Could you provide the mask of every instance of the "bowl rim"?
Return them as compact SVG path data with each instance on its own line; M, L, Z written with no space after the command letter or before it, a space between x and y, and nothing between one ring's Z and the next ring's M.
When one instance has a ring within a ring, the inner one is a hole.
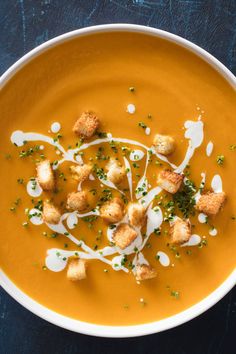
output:
M77 320L67 317L47 308L36 301L26 294L12 282L4 272L0 268L0 284L5 291L13 298L31 312L45 320L55 325L78 333L101 337L119 338L136 337L160 332L180 325L198 316L210 308L226 295L232 289L236 283L236 269L227 277L223 283L206 297L196 304L177 314L157 321L135 325L116 326L95 324ZM2 89L11 78L30 61L49 49L77 37L100 33L115 32L131 32L149 35L167 40L187 49L204 60L224 77L229 84L236 90L236 77L217 59L205 50L193 43L181 37L166 31L150 27L139 25L118 23L120 24L109 24L87 27L68 32L58 36L36 47L26 54L12 65L0 78L0 89Z

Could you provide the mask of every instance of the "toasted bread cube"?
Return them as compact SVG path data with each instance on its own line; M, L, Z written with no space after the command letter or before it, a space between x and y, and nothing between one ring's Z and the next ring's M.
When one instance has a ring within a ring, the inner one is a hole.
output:
M61 214L57 207L54 206L51 202L45 201L43 203L43 214L42 214L44 222L48 223L49 224L58 224L60 220L61 216Z
M142 265L138 264L136 267L136 280L139 281L155 278L157 275L156 270L149 265L143 264Z
M100 209L100 215L106 222L111 223L116 223L122 220L124 212L124 205L121 199L117 197L112 200L105 203Z
M168 192L172 194L175 194L179 189L181 185L184 178L184 175L179 174L171 171L169 170L162 170L159 174L158 178L157 183L161 188Z
M156 152L163 155L168 155L174 152L175 148L175 141L173 137L166 135L164 135L156 134L153 142Z
M76 281L85 279L86 277L86 273L87 263L85 260L81 259L74 259L70 261L67 272L67 278L72 281Z
M136 231L129 225L124 223L125 224L120 224L117 228L114 233L113 239L115 243L116 246L123 250L124 249L130 245L137 237L138 235Z
M54 189L55 185L55 183L54 174L49 160L45 160L37 164L37 179L42 189L46 191L50 191Z
M170 238L171 236L170 242L174 244L181 244L186 242L190 239L191 235L191 224L189 220L184 220L178 217L176 217L176 219L171 223L170 232Z
M67 199L67 209L76 211L76 210L80 212L86 209L88 205L88 201L87 194L85 191L79 191L77 192L73 192L68 194Z
M146 218L146 210L141 204L137 203L130 203L128 207L128 213L129 223L133 226L137 227L141 227L145 224Z
M83 112L80 117L79 117L75 123L73 128L73 132L77 135L83 138L88 138L92 137L95 133L99 126L100 122L98 118L93 112L90 112L86 111L88 112Z
M111 158L109 162L106 166L107 172L108 170L107 176L108 180L113 183L116 184L120 184L123 180L125 176L126 175L124 166L121 166L117 160L113 158Z
M200 212L202 212L210 216L216 215L219 212L223 205L226 199L226 194L223 192L217 193L211 192L209 192L206 194L201 195L196 204L195 208Z
M92 166L88 164L84 164L84 165L71 166L70 169L72 176L72 178L79 182L83 182L88 179L90 174L92 170Z

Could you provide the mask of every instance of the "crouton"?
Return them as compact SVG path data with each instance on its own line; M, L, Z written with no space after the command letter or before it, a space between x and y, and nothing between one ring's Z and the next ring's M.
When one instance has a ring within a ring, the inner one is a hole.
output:
M117 197L110 201L109 201L102 205L102 206L100 209L100 215L103 219L104 220L109 223L116 223L122 220L124 211L124 205L121 199Z
M128 207L128 214L129 222L132 226L141 227L143 226L146 220L146 210L141 204L137 203L130 203Z
M49 224L58 224L60 220L61 216L61 214L57 207L56 207L51 203L47 201L44 201L43 204L43 212L42 214L44 222L48 223Z
M67 272L67 278L72 281L76 281L85 279L86 277L86 273L87 263L85 260L81 259L74 259L70 261Z
M108 170L107 176L108 180L115 184L120 184L126 175L124 166L121 166L117 160L113 158L111 158L109 162L106 166L107 172Z
M172 136L156 134L154 138L153 144L157 153L164 155L168 155L174 152L175 148L175 141Z
M76 192L73 192L68 194L67 199L67 209L72 210L82 211L86 209L88 205L88 201L87 194L85 191L80 191Z
M45 160L37 164L37 169L36 167L37 173L37 179L42 189L46 191L50 191L54 189L55 185L55 183L54 174L49 160Z
M172 194L175 194L179 189L181 185L184 178L184 175L179 174L168 170L162 170L159 174L158 178L157 183L161 188L168 192Z
M93 136L98 128L100 122L97 116L92 112L83 112L80 117L79 117L75 123L73 128L73 132L77 135L83 138L89 138Z
M191 224L189 220L184 220L178 217L176 217L176 219L171 223L170 232L170 242L174 244L181 244L186 242L190 239L191 235Z
M143 264L142 265L138 264L136 267L136 280L139 281L155 278L157 275L156 270L149 265Z
M79 182L83 182L88 179L89 176L92 170L92 166L88 164L84 164L84 165L71 166L70 169L72 176L72 178Z
M120 224L117 228L114 233L113 239L115 243L116 246L123 250L124 249L130 245L137 237L138 235L136 231L130 226L129 225L124 223L125 224Z
M217 193L211 192L209 192L206 194L201 195L196 204L195 207L199 212L202 212L210 216L216 215L219 212L223 205L226 199L226 194L223 192Z

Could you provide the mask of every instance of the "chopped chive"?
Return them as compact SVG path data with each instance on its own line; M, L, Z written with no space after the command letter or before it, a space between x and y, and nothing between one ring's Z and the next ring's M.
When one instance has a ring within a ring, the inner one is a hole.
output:
M27 222L23 222L22 225L24 227L28 227L29 225L29 223Z
M24 179L22 178L18 178L17 181L19 184L24 184Z
M144 129L148 128L147 127L147 125L143 122L142 121L138 123L138 126Z
M223 156L225 155L218 155L217 157L217 161L216 159L218 165L221 166L224 164L225 157Z
M177 291L173 291L173 289L170 293L170 295L176 299L178 299L180 295L181 294Z

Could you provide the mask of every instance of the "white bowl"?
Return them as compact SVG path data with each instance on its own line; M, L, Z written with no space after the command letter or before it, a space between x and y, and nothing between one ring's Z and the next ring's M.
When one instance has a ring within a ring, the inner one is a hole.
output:
M154 322L143 324L127 326L107 326L88 323L73 319L59 314L43 306L28 296L17 287L7 276L1 269L0 272L0 283L7 293L26 308L40 317L54 324L67 329L84 334L105 337L128 337L141 336L166 330L175 327L188 321L194 318L210 308L232 289L236 282L236 270L234 270L224 282L214 291L208 296L193 306L173 316ZM95 33L119 31L126 31L147 34L151 36L162 38L175 43L185 48L194 53L208 63L223 76L234 89L236 89L236 78L226 67L210 54L196 45L180 37L164 31L143 26L127 24L113 24L109 25L100 25L73 31L50 40L34 49L20 59L3 74L0 79L0 88L1 90L10 78L31 60L50 48L76 37L83 36Z

